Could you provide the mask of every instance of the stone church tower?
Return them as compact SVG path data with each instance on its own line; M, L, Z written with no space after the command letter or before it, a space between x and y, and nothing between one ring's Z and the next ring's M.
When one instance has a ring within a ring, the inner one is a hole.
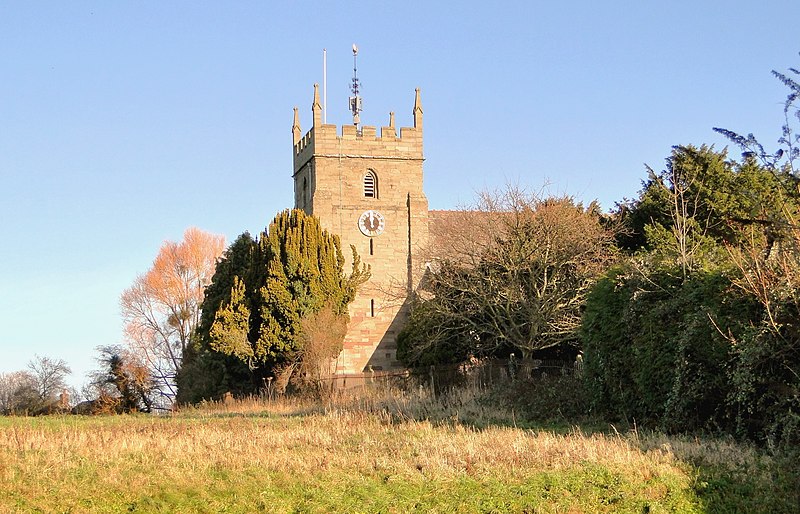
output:
M395 368L400 365L396 359L396 337L406 318L408 297L418 282L423 267L416 254L428 241L428 203L423 191L423 117L419 88L416 92L413 110L413 127L395 128L394 113L390 113L389 123L378 132L374 126L358 126L358 110L354 109L354 125L342 125L340 134L336 125L323 124L318 85L314 85L313 126L304 136L301 131L298 112L295 107L293 128L294 160L293 172L295 207L318 217L324 228L340 236L349 271L352 257L349 247L353 245L364 263L371 267L371 278L362 288L350 306L350 322L342 351L336 363L336 373L358 373L371 368L375 370Z

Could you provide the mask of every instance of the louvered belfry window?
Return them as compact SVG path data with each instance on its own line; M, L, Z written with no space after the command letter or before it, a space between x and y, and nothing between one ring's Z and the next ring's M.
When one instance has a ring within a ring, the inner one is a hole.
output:
M377 180L374 172L370 170L365 174L364 179L364 196L368 198L377 198Z

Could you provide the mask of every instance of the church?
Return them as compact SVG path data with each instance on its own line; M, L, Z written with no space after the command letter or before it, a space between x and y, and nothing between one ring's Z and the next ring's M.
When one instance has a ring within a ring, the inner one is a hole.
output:
M419 88L415 93L412 113L414 126L396 129L394 113L389 114L388 124L379 128L359 125L360 99L355 88L351 102L354 124L339 126L324 123L319 86L314 84L311 128L303 134L298 109L294 108L293 137L294 207L319 218L324 229L340 236L343 252L347 260L346 269L350 269L352 257L349 247L353 245L364 263L370 266L371 278L360 290L349 308L350 320L342 351L335 364L336 374L348 374L402 367L396 356L398 334L407 318L409 297L421 279L424 265L419 253L427 246L429 235L429 218L428 203L423 188L423 112Z

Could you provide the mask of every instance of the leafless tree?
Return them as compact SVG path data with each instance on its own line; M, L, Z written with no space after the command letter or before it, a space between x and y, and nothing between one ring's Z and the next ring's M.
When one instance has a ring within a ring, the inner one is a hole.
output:
M5 414L11 414L17 412L30 412L38 408L39 400L34 376L29 371L16 371L14 372L0 374L0 413Z
M667 168L658 174L651 167L647 167L653 187L658 188L665 201L669 220L666 226L651 225L649 239L662 241L663 246L660 251L666 251L679 265L683 278L687 277L690 272L698 268L708 256L708 251L715 246L709 232L719 232L720 228L726 225L724 218L717 210L723 206L721 201L719 206L709 198L710 191L717 190L725 183L724 178L734 175L724 158L725 153L717 153L708 147L676 146L667 161Z
M419 343L419 351L446 340L459 340L478 353L488 354L502 347L516 349L524 354L575 339L580 322L580 309L591 284L614 258L613 233L601 221L596 204L587 209L569 197L545 197L509 185L505 190L482 194L476 209L437 214L431 225L430 272L423 286L418 306L430 321Z
M336 358L341 352L347 329L347 319L343 316L336 314L330 305L326 305L318 312L306 317L301 321L302 339L302 347L298 354L298 362L296 373L300 384L310 389L320 398L325 398L331 393L332 383L330 379L335 371L336 363Z
M33 378L37 394L43 406L50 404L57 403L60 395L67 389L66 377L71 374L71 369L64 360L60 359L56 360L45 356L37 356L28 363L28 368Z
M131 354L146 365L156 385L156 389L170 404L176 395L175 378L181 364L183 354L198 323L204 288L211 282L217 260L224 250L224 237L204 232L195 228L189 228L184 234L184 240L179 243L168 241L163 244L150 270L138 277L130 288L123 292L120 301L125 327L126 340Z

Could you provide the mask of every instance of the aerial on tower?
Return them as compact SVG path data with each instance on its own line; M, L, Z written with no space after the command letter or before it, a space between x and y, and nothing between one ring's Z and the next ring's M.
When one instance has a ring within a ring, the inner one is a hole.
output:
M354 72L351 85L351 91L353 95L349 99L350 109L353 115L353 124L357 127L360 123L360 118L359 114L362 110L362 100L359 95L360 89L360 83L357 74L357 61L358 47L353 43L352 48L354 60Z
M357 72L357 46L352 46L354 62L349 105L354 122L340 125L324 123L320 86L315 83L311 107L313 122L305 134L300 128L299 111L295 110L292 126L293 154L292 180L294 184L294 207L318 218L323 228L339 237L341 248L355 248L360 262L370 267L370 280L359 288L348 308L349 322L340 353L330 364L337 374L362 374L366 372L397 369L402 366L397 357L397 334L408 318L410 300L426 272L424 249L429 248L428 205L423 188L423 116L419 89L414 94L412 127L397 127L394 112L389 113L388 126L362 125L359 120L361 109L361 86ZM323 90L325 75L325 53L323 53ZM347 264L357 262L355 256Z

